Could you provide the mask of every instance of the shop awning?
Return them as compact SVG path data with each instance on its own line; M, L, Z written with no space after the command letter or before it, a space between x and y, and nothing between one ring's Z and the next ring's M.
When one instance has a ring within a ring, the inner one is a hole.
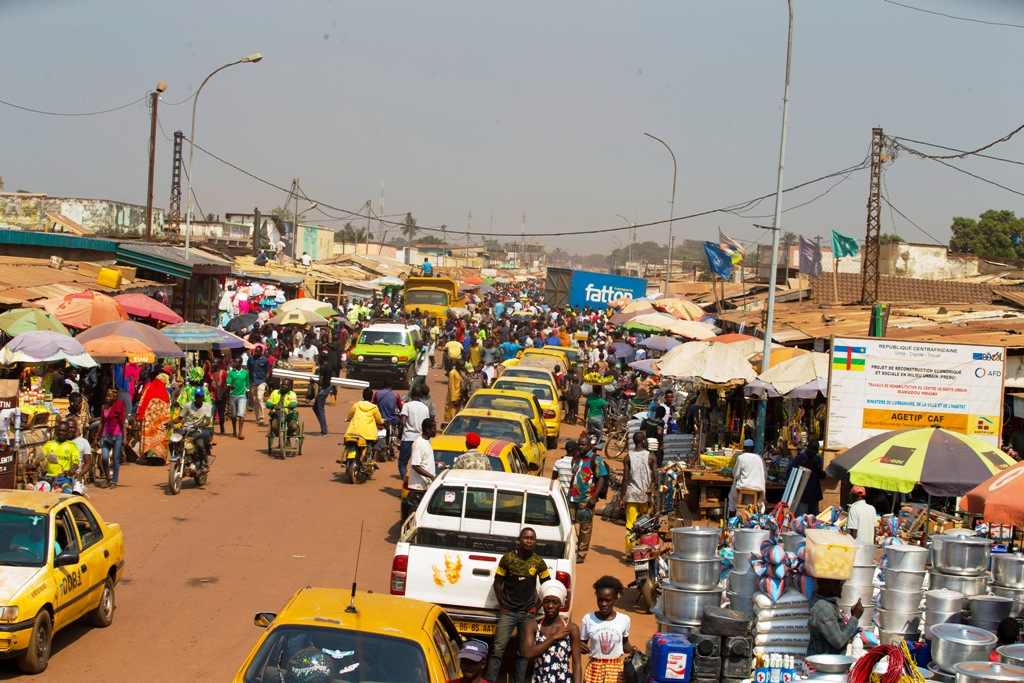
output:
M232 269L233 262L195 248L190 249L189 258L185 259L185 251L183 247L143 243L120 243L117 248L116 262L150 270L183 279L189 279L195 275L229 275Z

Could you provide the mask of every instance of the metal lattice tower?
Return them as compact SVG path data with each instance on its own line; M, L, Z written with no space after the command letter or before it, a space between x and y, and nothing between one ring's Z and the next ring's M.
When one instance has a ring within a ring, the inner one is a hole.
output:
M180 235L181 205L181 178L183 163L182 157L184 137L182 131L175 131L172 161L172 177L170 201L168 215L168 222L172 228L171 234L176 237Z
M862 304L870 304L878 301L880 277L879 268L880 246L880 195L883 154L883 132L881 128L873 128L872 133L869 196L867 206L866 240L862 260L862 288L860 300Z

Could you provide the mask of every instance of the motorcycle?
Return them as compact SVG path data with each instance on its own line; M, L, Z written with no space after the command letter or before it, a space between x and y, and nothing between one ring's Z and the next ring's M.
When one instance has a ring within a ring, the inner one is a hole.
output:
M367 448L367 443L364 437L346 434L344 438L345 454L345 469L350 484L357 484L370 478L377 468L372 448Z
M660 525L660 514L651 517L641 516L636 520L630 532L630 538L633 545L631 553L634 569L634 579L628 586L638 588L638 597L636 602L649 612L656 604L660 594L659 577L663 572L661 556L662 545L659 533Z
M396 460L399 452L399 445L400 425L396 422L385 421L384 427L378 430L378 438L376 443L373 447L378 463Z
M198 427L183 426L176 429L169 439L170 457L168 467L168 483L170 494L175 495L181 492L183 478L189 476L193 478L197 486L202 487L207 483L209 463L214 456L208 454L207 463L204 467L201 460L198 447L195 442L201 431Z

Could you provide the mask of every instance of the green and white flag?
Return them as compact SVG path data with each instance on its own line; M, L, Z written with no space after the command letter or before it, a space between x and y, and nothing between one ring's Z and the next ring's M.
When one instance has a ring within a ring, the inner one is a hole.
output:
M856 256L859 252L859 247L855 238L849 237L832 230L833 258L839 258L849 256Z

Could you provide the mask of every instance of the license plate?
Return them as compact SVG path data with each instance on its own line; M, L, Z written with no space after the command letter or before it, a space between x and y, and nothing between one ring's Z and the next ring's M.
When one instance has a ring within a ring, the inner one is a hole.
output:
M634 571L637 572L647 573L649 569L649 560L643 560L641 561L634 561Z
M456 629L461 633L466 634L489 635L493 635L495 631L495 624L491 623L483 623L459 620L455 620Z

